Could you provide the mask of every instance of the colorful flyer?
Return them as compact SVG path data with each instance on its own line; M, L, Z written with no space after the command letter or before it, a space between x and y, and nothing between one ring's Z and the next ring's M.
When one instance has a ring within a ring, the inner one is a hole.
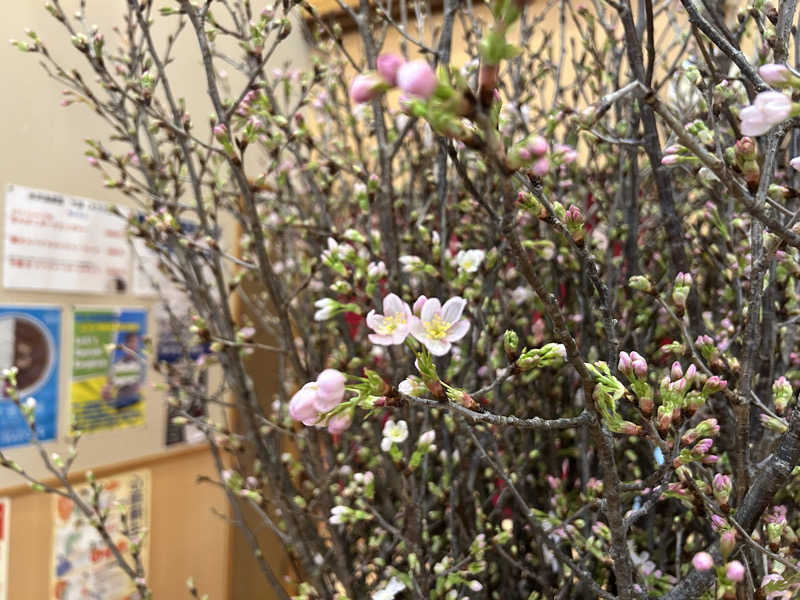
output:
M42 441L55 439L57 432L57 417L58 405L61 309L57 307L28 307L1 305L0 310L0 369L17 366L17 391L22 402L34 397L36 402L35 415L37 437ZM0 397L0 448L31 442L32 435L28 424L19 409L10 398Z
M147 360L142 351L143 338L147 328L147 311L143 309L109 309L87 308L74 310L74 336L71 393L71 426L73 430L86 432L144 424L144 386L147 370Z
M56 600L133 600L139 597L135 585L117 562L112 552L73 501L61 496L53 496L53 521L54 525L51 570L52 597ZM97 481L103 488L98 501L101 510L109 509L106 528L116 548L132 564L129 551L131 542L138 540L142 548L142 564L146 574L149 551L149 537L146 533L150 525L151 476L149 470L140 470L121 474ZM92 502L91 488L87 485L77 487L78 494L88 505ZM125 535L121 517L123 510L127 514L130 536Z
M11 502L10 498L0 498L0 600L7 600L8 596L8 582L9 552L10 544L9 540L10 528L10 516Z
M126 291L130 284L131 253L126 237L126 220L111 210L111 205L96 201L13 185L8 185L5 197L5 220L2 263L4 288L82 293L121 293Z

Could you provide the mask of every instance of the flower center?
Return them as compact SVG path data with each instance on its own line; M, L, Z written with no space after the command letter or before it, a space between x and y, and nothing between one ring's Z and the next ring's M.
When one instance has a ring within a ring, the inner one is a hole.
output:
M423 322L423 325L427 334L431 339L440 340L446 336L452 324L450 322L443 320L439 314L435 314L430 321Z
M399 327L406 324L407 318L401 313L396 313L393 315L384 317L383 323L379 329L379 333L383 335L387 335L391 334Z

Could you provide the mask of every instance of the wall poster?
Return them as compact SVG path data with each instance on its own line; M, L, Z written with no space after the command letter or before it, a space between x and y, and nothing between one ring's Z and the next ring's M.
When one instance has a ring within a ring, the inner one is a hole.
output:
M125 292L129 286L131 259L130 248L126 239L126 220L112 212L110 204L12 185L8 185L5 197L5 219L2 263L4 288L97 294Z
M79 430L85 432L139 425L144 423L144 383L147 371L147 360L142 351L143 338L147 329L147 311L143 309L124 309L76 308L74 312L74 331L72 377L70 389L71 426L73 431Z
M7 305L0 305L0 370L14 366L18 368L17 387L21 401L32 398L36 400L35 416L37 437L42 441L55 439L57 432L57 415L58 409L61 309L57 307L27 307ZM0 447L14 446L30 442L32 437L29 426L19 409L10 398L4 398L0 393Z
M51 598L58 600L133 600L138 598L135 585L117 563L113 555L100 536L70 499L59 496L53 496L53 543L51 563ZM129 559L130 539L124 535L121 514L123 506L128 516L131 539L141 538L143 565L146 573L149 553L149 541L151 482L150 470L139 470L120 474L97 481L103 488L99 499L100 509L109 508L108 531L115 545L125 557ZM90 503L92 494L90 486L85 484L76 488L81 498Z

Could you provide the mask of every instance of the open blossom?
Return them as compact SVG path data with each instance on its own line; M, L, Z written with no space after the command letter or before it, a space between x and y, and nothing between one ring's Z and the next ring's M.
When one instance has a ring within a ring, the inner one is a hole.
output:
M405 420L401 420L396 423L390 419L385 424L382 431L383 437L381 444L381 449L385 452L389 451L393 444L398 444L404 442L408 436L408 426Z
M405 584L393 576L386 586L372 595L372 600L394 600L397 594L406 589Z
M441 356L450 351L452 343L461 339L468 332L470 325L469 320L460 318L467 302L462 298L454 297L446 301L443 306L437 298L429 298L423 306L419 317L413 317L411 328L411 334L419 341L435 356Z
M774 91L766 91L758 94L752 105L740 110L741 128L742 134L750 136L759 136L770 130L773 126L789 117L792 109L791 99L783 93Z
M473 273L477 271L484 259L486 254L485 251L478 249L471 249L473 250L459 251L455 258L460 271L467 273Z
M289 413L292 420L300 421L307 426L324 426L324 423L319 423L320 415L331 410L340 404L344 400L346 378L344 374L334 369L326 369L320 373L316 381L306 383L292 398L289 405ZM339 433L349 427L349 421L345 426L344 414L336 417L328 423L331 433ZM332 429L330 426L334 419L338 419Z
M366 318L367 325L376 332L368 336L370 341L374 344L383 345L398 345L404 342L410 331L412 316L410 307L395 294L388 294L383 300L383 315L376 314L374 310L370 311Z

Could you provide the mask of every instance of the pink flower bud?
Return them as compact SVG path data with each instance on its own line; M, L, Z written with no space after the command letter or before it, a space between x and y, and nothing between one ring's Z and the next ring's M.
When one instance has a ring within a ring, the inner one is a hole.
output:
M662 157L661 164L665 166L669 166L677 164L679 161L679 157L675 154L667 154Z
M705 552L699 552L693 557L692 562L695 569L699 571L706 571L712 569L714 564L713 558L709 553Z
M703 438L694 446L693 451L696 454L703 455L707 453L710 449L713 444L713 440L710 438Z
M377 61L377 71L390 85L395 86L397 85L397 73L401 66L407 61L400 55L392 53L385 53L378 56Z
M685 376L686 381L691 384L695 377L697 372L697 367L693 364L692 364L687 368Z
M670 376L673 381L677 381L683 377L683 370L681 365L678 361L674 361L671 367L671 372Z
M800 170L800 156L799 156L792 158L790 161L790 166L796 170Z
M327 412L339 404L343 400L345 389L345 376L337 370L333 369L326 369L320 373L316 382L318 387L315 405L318 412Z
M745 569L741 562L734 560L726 564L726 578L732 582L739 582L743 580L745 573Z
M541 156L533 165L531 169L532 173L536 176L540 177L544 175L549 171L550 165L548 158L545 156Z
M421 98L426 99L430 97L436 89L437 83L435 74L431 66L424 60L416 60L404 63L397 71L396 76L397 85L407 94Z
M316 390L306 384L303 388L296 392L290 401L289 408L290 417L294 420L304 422L316 419L318 412L315 406L316 395Z
M646 378L648 370L648 366L646 361L641 355L634 351L629 354L632 360L632 364L634 372L637 378L643 379Z
M741 130L744 135L757 136L764 134L774 126L790 116L792 109L791 99L783 93L775 91L766 91L758 94L752 105L740 110Z
M620 352L619 356L618 369L619 371L627 376L632 372L632 363L630 355L626 352Z
M527 146L528 151L537 156L542 156L546 154L549 150L549 146L546 140L541 136L536 136L530 140Z
M426 301L427 301L427 297L425 295L421 295L414 303L412 308L413 312L416 316L419 316Z
M720 536L720 549L723 557L726 558L732 553L735 548L736 542L736 530L731 528L723 532Z
M763 65L758 69L758 73L767 84L778 84L786 82L791 76L789 69L785 65L772 63Z
M341 434L351 426L352 422L352 416L349 411L332 417L328 422L328 432L335 435Z
M219 124L213 127L213 132L216 138L220 140L227 137L227 127L223 124Z
M359 104L370 101L378 97L384 90L386 86L386 82L382 77L375 73L358 74L352 81L349 91L352 102Z

